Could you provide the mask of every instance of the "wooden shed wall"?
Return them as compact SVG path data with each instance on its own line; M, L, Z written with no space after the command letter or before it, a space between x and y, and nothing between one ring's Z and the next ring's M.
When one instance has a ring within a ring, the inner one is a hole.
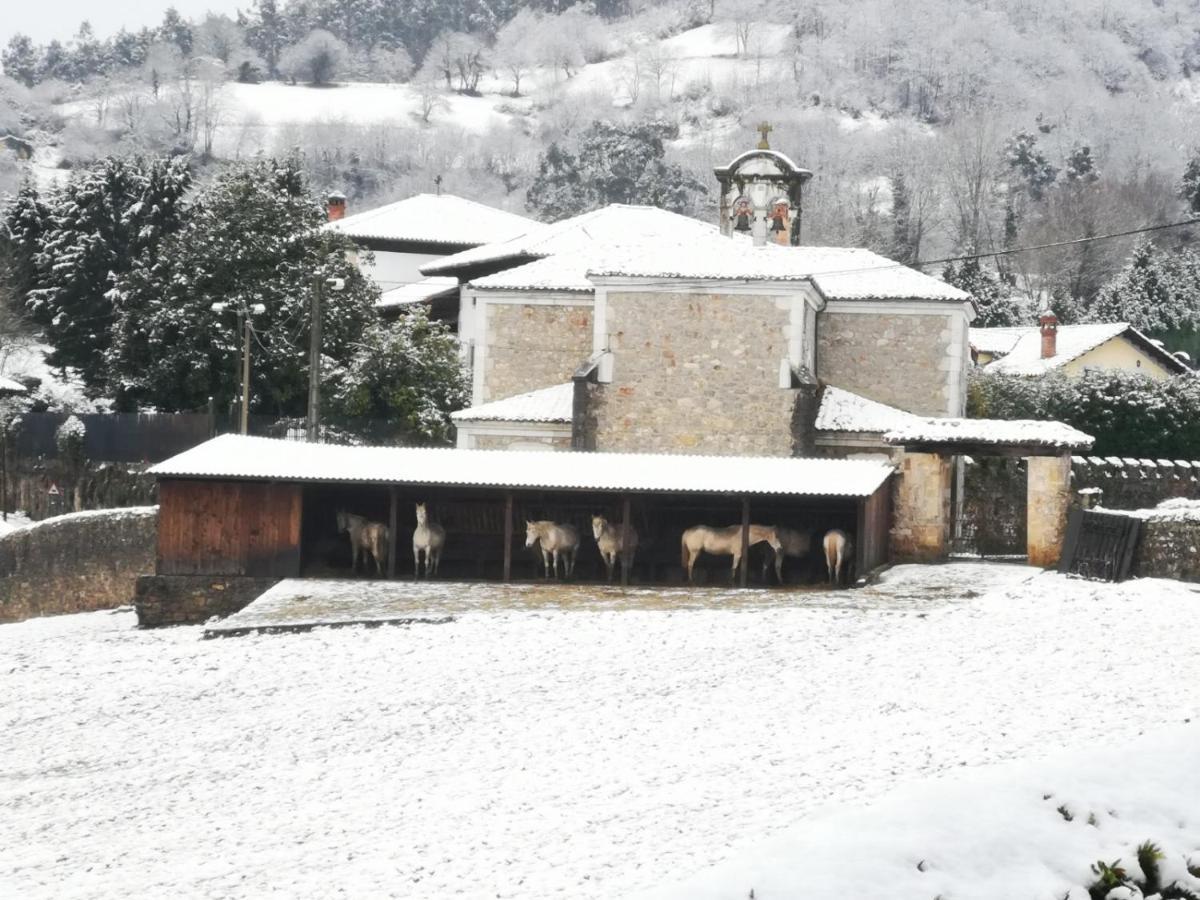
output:
M887 562L889 557L891 514L891 479L889 478L871 496L860 503L858 530L858 555L857 559L860 576Z
M302 488L300 484L176 480L170 479L159 482L159 510L157 572L164 575L235 575L293 577L300 574Z

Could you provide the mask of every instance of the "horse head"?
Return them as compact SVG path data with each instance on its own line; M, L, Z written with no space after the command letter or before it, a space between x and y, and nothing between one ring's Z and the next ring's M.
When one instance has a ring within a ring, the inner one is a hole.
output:
M416 516L416 520L419 525L424 525L427 521L427 516L426 505L423 503L417 503L415 506Z
M348 529L347 516L345 510L338 510L336 514L336 521L339 534L340 533L344 532Z
M539 532L536 523L526 519L526 547L532 547L539 538Z
M602 536L607 528L608 524L607 520L602 516L592 515L592 521L593 533L596 540L599 540Z

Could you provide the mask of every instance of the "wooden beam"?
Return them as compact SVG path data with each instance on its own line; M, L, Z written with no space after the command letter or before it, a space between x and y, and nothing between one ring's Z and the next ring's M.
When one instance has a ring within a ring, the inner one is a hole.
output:
M511 581L512 559L513 525L514 496L512 490L506 492L505 497L504 548L503 555L503 580L507 582Z
M868 548L869 532L868 514L869 502L865 499L860 499L857 504L857 518L855 532L855 577L866 574L866 556Z
M628 529L632 527L631 518L631 501L629 495L624 495L622 505L622 524L621 528L622 542L622 548L619 556L621 568L621 587L627 587L629 583L630 569L630 563L629 554L625 545L625 538L628 533Z
M749 559L750 504L749 497L744 497L742 501L741 548L739 579L740 586L745 589L748 585Z
M398 540L398 489L395 485L390 490L389 527L389 540L387 574L389 580L395 579L396 575Z

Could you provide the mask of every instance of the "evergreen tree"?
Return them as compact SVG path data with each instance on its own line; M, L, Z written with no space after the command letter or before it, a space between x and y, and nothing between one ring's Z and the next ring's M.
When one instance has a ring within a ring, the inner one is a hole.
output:
M1029 132L1022 131L1013 136L1005 146L1005 158L1010 168L1020 175L1030 196L1035 200L1041 200L1045 193L1057 178L1058 169L1052 165L1037 146L1037 137Z
M107 373L119 409L150 406L171 411L198 408L212 396L222 408L238 395L242 344L237 312L250 312L254 335L252 350L252 410L278 415L302 415L307 393L307 346L311 290L315 279L344 278L346 290L326 293L323 309L323 348L331 359L346 359L371 317L377 290L345 256L345 240L319 228L323 219L319 205L312 199L298 160L265 160L234 168L220 175L186 207L184 226L167 237L156 254L142 256L141 263L118 277L112 296L116 317L114 341L107 355ZM224 312L213 311L214 303L228 306ZM260 303L266 309L259 315L252 311Z
M892 219L893 235L890 254L896 261L909 264L917 261L911 229L911 200L905 177L900 171L890 176L892 195Z
M5 211L0 228L0 263L3 267L9 292L9 301L24 310L30 291L37 287L37 273L36 260L47 224L49 211L41 199L34 181L30 179L23 183L17 195Z
M362 418L386 421L402 434L428 441L445 442L451 435L449 413L463 407L469 398L468 386L455 337L443 323L431 321L423 308L418 307L401 315L396 321L375 323L366 328L348 364L335 379L329 405L330 413L351 419Z
M182 17L175 7L168 7L158 31L159 39L174 44L184 56L190 55L193 49L194 37L191 23Z
M1118 274L1103 286L1084 312L1088 321L1101 322L1128 322L1138 329L1151 333L1194 332L1200 324L1200 256L1190 251L1173 253L1159 249L1148 241L1136 248L1130 261Z
M1185 201L1192 212L1200 214L1200 149L1198 149L1186 165L1180 188L1180 195Z
M978 315L972 324L976 327L999 327L1029 324L1029 318L1023 304L1013 296L1010 286L984 271L978 258L971 258L962 261L957 268L951 263L947 264L942 273L943 280L971 295L978 309Z
M266 64L268 74L272 77L277 77L279 73L278 66L279 58L288 41L287 23L280 12L276 0L255 0L252 16L246 21L247 40L251 48L258 52Z
M90 389L101 389L104 382L104 356L110 343L113 314L109 292L113 282L137 260L152 256L159 240L177 224L177 207L191 180L184 159L149 163L109 158L75 176L47 202L46 224L34 259L36 287L28 292L27 308L53 349L49 359L52 364L77 368Z
M645 204L683 213L691 212L707 188L679 166L665 161L664 139L669 135L665 126L650 123L620 125L596 121L580 135L577 154L554 142L539 158L538 172L527 193L526 206L543 219L553 220L575 215L613 203Z
M0 55L0 64L7 76L31 88L38 81L41 67L40 55L32 41L27 35L17 33L13 35Z

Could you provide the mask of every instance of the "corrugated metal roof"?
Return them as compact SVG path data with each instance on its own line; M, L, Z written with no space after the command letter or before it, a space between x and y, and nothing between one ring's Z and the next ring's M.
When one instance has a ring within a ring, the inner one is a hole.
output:
M884 440L891 444L981 444L1050 447L1077 450L1088 450L1094 442L1093 437L1064 423L1054 421L939 418L922 419L884 434Z
M806 458L734 457L534 451L356 447L227 435L213 439L153 467L150 472L158 477L487 487L636 492L746 494L869 497L893 473L890 466L877 462Z
M326 224L323 228L352 238L423 242L470 247L507 240L539 225L534 220L450 194L418 194L400 201L352 215Z
M470 407L451 414L451 419L455 421L569 422L573 417L574 384L569 382Z

